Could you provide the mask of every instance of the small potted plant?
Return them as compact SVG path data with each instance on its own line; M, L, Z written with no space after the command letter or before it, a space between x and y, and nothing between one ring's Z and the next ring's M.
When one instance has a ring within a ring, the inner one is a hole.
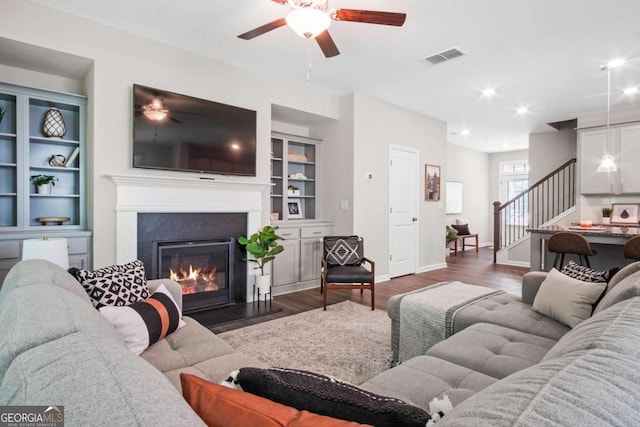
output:
M446 252L448 256L450 245L450 244L456 241L459 237L458 231L456 230L452 227L448 225L446 225Z
M603 207L602 210L602 224L605 225L609 225L610 223L610 219L612 212L612 208L608 207Z
M58 179L54 176L48 175L35 175L30 177L36 188L36 192L39 194L51 194L52 188L55 184Z
M265 294L269 292L271 279L269 274L265 274L265 266L270 262L274 260L276 255L284 251L284 247L278 244L278 240L285 240L275 233L279 227L267 225L257 232L253 234L248 238L243 236L238 236L238 243L246 247L247 252L251 255L251 258L246 258L243 260L256 264L255 269L259 269L260 273L256 278L255 284L259 294Z
M288 196L300 196L300 188L294 185L288 185Z

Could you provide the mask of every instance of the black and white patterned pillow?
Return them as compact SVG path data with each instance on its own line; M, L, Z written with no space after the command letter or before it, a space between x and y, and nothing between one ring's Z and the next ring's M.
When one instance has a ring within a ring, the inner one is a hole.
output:
M361 240L358 236L347 236L343 237L324 237L324 243L327 262L331 265L360 265L362 262L361 251L359 251Z
M93 305L98 309L105 306L125 306L148 298L150 294L146 281L144 265L141 260L122 265L115 265L92 271L82 270L74 268L69 271L82 285L92 301Z
M612 276L612 270L600 271L593 270L589 267L580 265L573 261L569 261L569 263L562 268L560 272L570 277L584 282L597 283L608 283Z

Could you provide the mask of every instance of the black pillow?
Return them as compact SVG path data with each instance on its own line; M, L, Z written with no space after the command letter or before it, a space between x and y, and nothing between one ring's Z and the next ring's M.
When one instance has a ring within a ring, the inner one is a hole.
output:
M394 426L423 427L431 417L426 411L396 398L381 396L328 376L299 370L276 368L265 369L253 368L241 368L236 379L241 388L245 391L300 410L305 410L318 414L375 426Z
M452 227L456 230L457 230L459 235L470 235L469 226L468 224L464 224L458 225L452 224Z

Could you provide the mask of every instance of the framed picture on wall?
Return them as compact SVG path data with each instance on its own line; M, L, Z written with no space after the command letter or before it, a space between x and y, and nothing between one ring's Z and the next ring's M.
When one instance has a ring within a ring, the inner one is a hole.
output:
M612 225L616 224L625 225L638 225L639 221L639 204L615 204L615 202L612 206L611 223Z
M430 201L439 201L441 196L441 169L439 165L435 165L425 164L425 200Z
M288 209L288 218L293 219L304 219L301 201L297 199L293 200L290 199L287 203Z
M463 185L461 182L447 181L446 184L445 196L446 208L446 214L462 214L463 212L462 206L463 200Z

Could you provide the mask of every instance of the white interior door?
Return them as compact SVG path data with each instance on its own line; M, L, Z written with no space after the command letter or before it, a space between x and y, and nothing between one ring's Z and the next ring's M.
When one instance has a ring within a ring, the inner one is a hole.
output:
M419 155L418 151L406 147L391 146L390 151L390 169L389 178L390 200L389 213L390 257L389 270L390 278L415 273L417 268L418 226L418 178L419 174L418 161Z

